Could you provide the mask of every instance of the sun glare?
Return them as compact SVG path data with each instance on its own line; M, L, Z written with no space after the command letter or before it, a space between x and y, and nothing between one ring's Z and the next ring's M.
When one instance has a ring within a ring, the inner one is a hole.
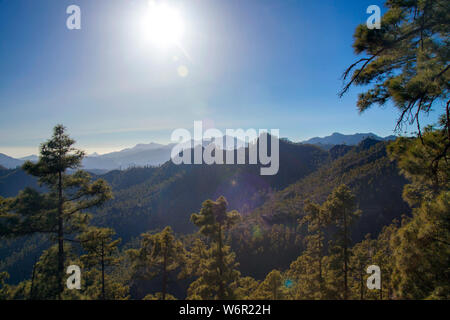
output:
M146 13L142 21L141 28L142 26L142 33L144 40L149 41L158 47L165 48L172 46L179 46L184 29L183 20L178 9L164 4L157 4L150 2Z

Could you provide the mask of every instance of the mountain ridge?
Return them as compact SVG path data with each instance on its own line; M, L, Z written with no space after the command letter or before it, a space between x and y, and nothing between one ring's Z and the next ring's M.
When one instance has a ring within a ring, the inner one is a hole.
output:
M166 145L153 142L148 143L140 143L132 147L104 154L99 154L95 152L85 158L83 162L83 169L88 170L99 170L104 172L119 169L125 169L130 167L157 166L161 165L170 159L172 149L175 143L171 143ZM381 137L373 133L357 133L347 135L335 132L333 134L323 137L316 137L297 143L300 144L309 144L316 145L326 150L330 150L333 146L340 145L346 145L351 146L356 145L365 139L369 138L380 141L386 141L395 140L396 136ZM0 165L11 170L21 165L26 161L38 161L38 156L32 155L20 158L14 158L0 152ZM211 143L211 140L204 140L203 145ZM289 139L281 138L280 140L291 142ZM198 144L198 142L191 140L192 145ZM189 141L185 144L189 146Z
M391 141L396 139L397 137L393 135L382 137L370 132L370 133L343 134L335 132L330 135L323 137L314 137L307 140L300 142L306 144L311 144L324 146L345 145L356 145L367 138L369 138L380 141Z

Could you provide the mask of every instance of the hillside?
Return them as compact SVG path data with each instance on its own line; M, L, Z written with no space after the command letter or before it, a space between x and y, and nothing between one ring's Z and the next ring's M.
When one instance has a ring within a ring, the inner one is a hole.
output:
M22 165L23 161L18 159L13 158L2 153L0 153L0 165L5 168L10 169L12 169Z
M364 213L359 224L354 227L362 235L377 229L389 223L402 213L408 213L408 208L401 198L403 186L406 182L405 178L399 174L395 164L388 159L386 152L386 142L380 142L370 139L366 139L357 146L353 147L344 155L333 160L310 175L300 180L275 194L272 198L254 212L252 216L261 218L272 223L288 223L294 218L302 214L303 201L307 199L322 203L334 188L340 184L347 184L355 194L360 208ZM372 225L366 226L369 219Z
M228 200L230 209L236 209L246 215L263 202L267 194L275 190L279 190L317 170L319 166L327 161L329 154L314 146L304 146L280 141L280 170L276 176L260 176L259 165L181 165L177 166L170 162L156 168L134 168L124 171L114 171L100 177L107 180L113 187L115 198L98 211L97 223L112 225L121 236L127 239L148 229L161 228L167 225L171 225L175 231L186 233L194 230L189 218L192 212L198 211L203 201L224 195Z
M12 197L17 195L19 191L27 187L38 188L37 182L35 178L27 174L22 170L20 168L16 169L0 169L0 197Z
M403 187L406 182L405 178L399 175L396 164L388 159L386 152L387 142L381 142L367 138L357 146L343 148L339 145L330 151L330 161L314 172L274 194L262 205L253 211L236 230L234 234L237 251L243 272L250 274L264 275L268 271L280 266L287 267L292 260L303 250L301 240L304 235L303 231L297 229L297 221L303 214L304 200L309 199L319 203L323 202L335 187L341 184L347 184L355 194L359 209L364 213L353 227L352 237L355 242L363 239L366 233L371 233L374 237L380 232L383 226L390 224L392 220L410 212L409 206L401 199ZM273 248L275 244L276 252L266 251L265 248ZM278 257L276 262L272 258L274 253Z
M357 146L336 146L327 152L313 146L280 141L280 172L274 176L260 176L258 165L175 165L170 161L159 167L132 168L122 171L116 170L93 178L103 178L113 187L114 199L108 202L101 208L93 212L95 224L114 228L125 244L145 231L161 229L168 224L177 232L187 234L196 230L189 220L190 214L199 210L203 201L224 195L228 199L230 209L236 209L244 215L244 221L236 230L234 238L239 237L240 245L235 247L244 273L252 274L257 277L276 265L288 265L302 249L301 242L302 233L295 228L297 218L302 215L303 201L308 198L322 202L335 186L346 182L353 190L364 215L354 229L354 239L359 241L366 232L377 234L381 227L408 210L407 205L400 198L405 179L398 175L396 165L386 157L386 143L367 139ZM12 280L18 280L25 276L20 270L28 270L33 261L22 257L36 255L44 246L41 237L21 242L10 242L2 246L2 252L12 252L4 267L12 274ZM35 180L20 170L6 170L6 175L0 175L0 194L4 196L14 195L25 186L37 187ZM278 261L271 261L270 256L275 254L263 248L277 248ZM24 248L17 253L11 249L19 246ZM24 264L22 269L14 271L18 263ZM255 261L259 261L259 268L255 269Z
M93 211L93 224L114 228L125 244L147 230L161 229L167 225L172 226L176 232L189 233L195 230L189 220L191 213L198 211L203 201L225 195L228 200L230 209L237 209L244 214L248 214L276 190L280 190L292 183L312 173L328 160L328 153L314 146L306 146L280 141L280 170L276 176L260 176L259 165L175 165L170 161L159 167L137 167L121 171L115 170L103 175L93 175L94 179L103 178L111 185L115 197L101 208ZM0 246L0 254L7 251L9 258L0 267L11 273L11 281L16 282L29 275L25 273L32 268L32 260L24 257L39 256L44 244L42 237L34 237L26 242L14 240ZM26 187L37 187L36 180L19 169L6 171L6 175L0 177L0 196L13 196ZM16 269L19 263L21 269Z

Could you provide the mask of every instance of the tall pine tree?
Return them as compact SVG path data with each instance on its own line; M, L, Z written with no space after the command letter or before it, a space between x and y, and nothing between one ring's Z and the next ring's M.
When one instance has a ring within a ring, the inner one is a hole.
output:
M240 274L236 269L235 254L231 252L230 246L225 245L225 232L238 222L240 218L240 214L236 211L227 212L227 203L225 197L219 197L216 202L209 200L204 202L199 213L195 213L191 215L191 221L200 228L199 233L207 237L210 241L211 245L207 252L208 258L202 262L201 268L198 271L200 275L198 279L192 283L189 289L189 295L195 298L224 300L225 299L234 299L236 295L231 284L238 280Z
M64 244L67 235L79 233L86 227L89 217L85 210L102 204L112 197L111 189L104 180L100 179L92 182L90 175L86 172L79 170L74 173L68 171L78 169L85 153L74 148L75 141L67 135L65 127L58 124L54 129L52 138L41 145L38 163L26 162L23 166L23 170L38 178L39 184L46 187L47 193L41 193L30 188L24 190L13 200L9 204L7 213L0 216L0 235L16 237L36 233L43 233L51 235L58 245L57 271L58 295L60 299L64 288L63 284L65 259Z

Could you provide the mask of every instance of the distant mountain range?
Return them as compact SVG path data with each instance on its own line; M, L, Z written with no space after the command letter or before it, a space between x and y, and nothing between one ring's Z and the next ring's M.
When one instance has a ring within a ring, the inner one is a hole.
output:
M86 157L83 161L83 168L86 170L91 170L98 174L117 169L126 169L132 167L159 166L170 159L172 149L175 144L171 144L165 145L151 142L147 144L138 144L131 148L127 148L122 150L101 155L94 153ZM337 133L333 133L332 135L324 137L317 137L301 142L301 144L311 144L316 145L326 150L330 149L336 145L356 145L366 138L383 141L395 140L396 136L380 137L372 133L359 133L348 135ZM17 159L0 153L0 166L10 169L20 166L26 161L37 161L38 157L33 155ZM204 140L203 145L205 146L211 142ZM190 145L188 142L186 148ZM200 144L198 142L193 144Z
M102 155L95 153L85 157L82 164L84 169L89 170L93 170L108 171L117 169L133 167L156 166L161 164L169 160L173 144L165 145L154 143L150 143L148 144L139 144L132 148L128 148L123 150ZM38 156L33 155L17 159L0 153L0 166L10 169L13 169L21 165L26 161L32 161L34 162L38 160Z
M315 137L308 140L301 142L304 144L312 144L324 147L324 148L329 149L333 146L338 145L356 145L365 139L369 138L380 141L391 141L396 139L397 137L393 135L388 136L383 138L373 133L359 133L347 135L335 132L332 135L323 137Z
M24 161L22 160L13 158L1 153L0 154L0 166L4 167L8 169L12 169L18 167L16 166L21 166Z

